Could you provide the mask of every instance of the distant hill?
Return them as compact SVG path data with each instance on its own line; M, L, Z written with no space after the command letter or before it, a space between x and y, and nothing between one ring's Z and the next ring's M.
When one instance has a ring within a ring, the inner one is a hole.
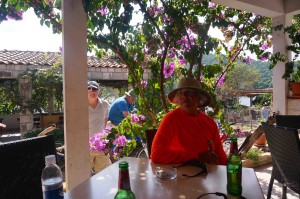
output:
M272 70L269 69L269 67L270 63L257 60L255 60L249 65L258 71L260 75L260 76L259 80L254 83L255 90L256 89L263 89L272 88ZM217 60L213 54L209 54L211 55L205 55L203 58L203 63L206 64L212 64L217 62Z

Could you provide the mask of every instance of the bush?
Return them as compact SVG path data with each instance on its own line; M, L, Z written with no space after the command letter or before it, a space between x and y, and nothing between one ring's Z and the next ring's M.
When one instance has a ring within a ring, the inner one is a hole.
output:
M60 142L64 143L64 131L61 129L56 129L46 134L50 134L54 135L54 138L56 142ZM41 129L39 130L28 132L23 136L26 138L37 137L44 129Z
M246 158L251 159L255 161L258 161L259 160L259 156L263 153L261 150L254 148L252 149L251 149L247 152L246 157Z

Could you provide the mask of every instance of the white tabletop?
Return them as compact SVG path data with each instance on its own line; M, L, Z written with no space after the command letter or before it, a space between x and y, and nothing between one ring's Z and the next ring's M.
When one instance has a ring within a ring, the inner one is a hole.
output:
M180 176L184 173L190 175L195 174L199 171L199 168L191 166L186 166L177 168L177 178L173 180L160 180L155 175L155 168L159 165L157 164L151 163L151 160L143 158L134 158L126 157L122 159L128 161L129 165L129 172L132 192L133 191L137 199L194 199L203 194L211 192L219 192L227 194L226 187L227 179L226 168L225 166L207 165L208 170L208 174L195 177L188 177ZM118 187L118 176L119 174L118 161L73 189L66 193L65 199L113 199ZM243 189L242 196L248 199L264 199L264 197L256 176L254 170L250 168L243 168L242 173L242 183ZM215 199L222 198L215 195L208 195L200 199Z

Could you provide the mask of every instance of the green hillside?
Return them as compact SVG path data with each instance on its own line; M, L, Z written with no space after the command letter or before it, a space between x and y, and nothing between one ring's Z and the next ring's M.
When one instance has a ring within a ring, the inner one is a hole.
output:
M255 89L263 89L272 88L272 70L269 69L269 65L271 65L267 62L263 62L258 60L256 61L251 61L253 62L249 65L258 71L260 75L260 77L258 81L256 81L254 85ZM208 55L204 56L203 61L204 64L212 64L217 62L217 60L213 54Z

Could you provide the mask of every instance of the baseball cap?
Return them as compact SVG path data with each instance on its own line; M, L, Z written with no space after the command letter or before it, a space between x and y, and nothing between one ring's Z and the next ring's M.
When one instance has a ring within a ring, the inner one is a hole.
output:
M90 87L95 88L99 90L99 84L95 81L89 81L88 83L88 87Z

